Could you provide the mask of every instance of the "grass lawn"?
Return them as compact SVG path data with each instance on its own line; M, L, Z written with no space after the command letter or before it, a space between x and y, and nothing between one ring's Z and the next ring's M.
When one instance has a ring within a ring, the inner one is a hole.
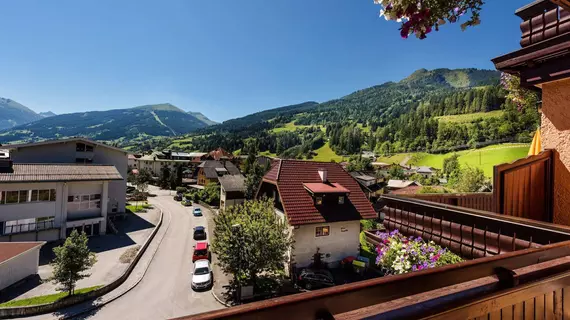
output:
M494 118L502 116L504 112L501 110L493 110L495 111L486 112L472 113L470 114L452 115L436 117L440 122L459 123L467 123L480 118L485 119Z
M278 156L274 153L269 152L271 151L265 150L267 151L260 152L259 155L271 157L276 157Z
M378 157L376 160L376 162L381 162L390 164L394 163L398 164L402 161L408 156L412 156L415 154L411 153L399 153L401 154L397 154L387 157ZM408 161L411 162L411 161L412 160Z
M151 209L152 207L153 206L147 203L148 202L140 201L141 202L132 201L133 204L126 205L126 209L127 209L134 213L142 211L146 209Z
M14 300L10 301L0 304L0 307L12 307L29 306L45 304L54 302L67 296L67 292L60 292L60 293L41 296L24 299L18 300ZM101 285L85 288L75 290L75 294L87 293L102 287Z
M500 145L494 145L479 149L471 150L467 150L456 152L459 156L459 161L462 166L468 165L474 167L478 167L484 170L486 176L491 177L493 176L493 166L504 163L508 163L518 159L526 157L528 152L529 146L528 144L502 144ZM443 165L443 159L452 155L454 153L440 154L434 154L418 153L415 160L410 161L410 163L420 166L429 166L442 169Z
M292 122L287 123L282 127L273 128L270 132L275 133L290 131L292 132L298 129L305 128L314 127L314 125L297 125L296 126L295 121L290 121ZM319 125L317 126L323 131L325 130L325 126Z
M326 142L322 147L316 150L313 151L317 153L317 155L312 159L310 160L315 161L329 162L333 160L337 162L341 162L345 160L347 158L338 155L331 149L328 142Z

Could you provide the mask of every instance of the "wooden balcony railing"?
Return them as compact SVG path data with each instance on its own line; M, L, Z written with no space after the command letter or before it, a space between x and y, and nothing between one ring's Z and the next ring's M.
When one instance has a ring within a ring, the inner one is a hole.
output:
M415 194L405 195L405 197L429 201L439 203L462 207L486 211L493 211L493 193L489 192L480 192L478 193L460 193L438 194Z
M473 253L474 259L451 265L399 275L389 276L242 305L226 309L180 318L181 319L359 319L363 318L386 319L414 319L426 317L438 317L442 319L468 319L483 316L486 320L489 314L522 304L529 296L517 296L518 292L544 280L543 287L557 293L556 298L560 298L559 292L563 291L562 285L570 286L570 274L566 280L566 272L570 272L570 228L546 223L475 210L456 207L414 199L386 196L386 219L385 226L422 236L426 239L444 239L444 245L451 239L454 246L463 243L467 249L460 250L464 254L478 250L488 253L479 258ZM506 292L510 297L495 305L488 299L499 299ZM487 248L482 247L482 241L473 241L473 236L488 240ZM447 221L451 222L451 236L445 236ZM550 299L551 295L536 291L537 302L541 295ZM469 233L470 228L481 230L485 234ZM457 313L447 317L440 314L452 311ZM570 299L565 304L566 312L570 311ZM478 309L470 307L477 304L485 306ZM565 280L550 282L551 277ZM561 305L555 310L563 310ZM539 315L542 309L536 309Z
M555 37L561 34L570 32L570 12L560 7L556 4L547 0L540 0L528 5L516 11L516 15L520 17L523 21L520 25L522 36L520 42L521 47L526 47Z

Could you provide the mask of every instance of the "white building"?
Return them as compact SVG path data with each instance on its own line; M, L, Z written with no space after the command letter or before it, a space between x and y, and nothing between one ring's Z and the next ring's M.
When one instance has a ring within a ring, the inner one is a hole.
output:
M50 241L64 238L75 228L80 228L90 235L105 234L108 214L125 212L127 164L127 155L126 151L82 138L69 139L17 145L2 146L10 150L10 159L0 159L0 241Z
M10 243L0 243L0 291L28 277L38 273L39 255L40 248L45 242L14 242Z
M145 169L150 171L155 176L159 176L162 167L166 166L170 168L170 170L174 170L175 166L179 164L185 167L196 166L206 159L208 154L200 152L187 153L183 152L172 152L167 150L161 151L163 152L156 151L151 154L142 156L142 157L134 159L134 167L138 169Z
M274 197L277 214L286 218L290 226L291 235L295 243L290 255L292 263L298 268L307 267L313 262L313 256L317 251L323 255L323 261L333 266L346 257L359 255L359 247L360 219L375 219L377 215L372 206L361 189L359 183L337 163L291 160L277 160L273 167L263 178L257 197Z

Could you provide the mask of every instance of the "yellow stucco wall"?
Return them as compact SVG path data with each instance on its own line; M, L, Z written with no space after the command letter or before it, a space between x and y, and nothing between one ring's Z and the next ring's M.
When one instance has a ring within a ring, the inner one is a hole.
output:
M554 193L553 222L559 224L570 225L570 79L544 84L542 90L542 97L543 101L542 108L541 131L544 149L554 149Z

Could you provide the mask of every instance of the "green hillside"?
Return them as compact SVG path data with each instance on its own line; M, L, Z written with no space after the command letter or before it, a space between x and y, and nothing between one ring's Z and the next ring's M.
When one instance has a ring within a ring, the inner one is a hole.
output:
M499 145L494 145L479 149L460 151L456 153L459 155L459 161L462 166L467 165L480 168L484 171L486 176L491 177L493 176L493 167L498 164L508 163L518 159L526 157L530 146L529 144L501 144ZM443 159L452 155L454 153L442 154L438 154L416 153L409 164L420 166L428 166L441 169L443 168Z
M39 120L45 117L38 114L32 110L21 104L13 100L4 98L0 98L0 130L11 128L20 125Z
M159 136L175 136L209 126L205 122L171 104L148 105L127 109L122 109L64 114L41 119L32 123L21 125L0 133L0 143L4 143L16 141L34 141L79 136L87 137L98 140L118 142L121 146L126 146L139 143Z
M440 122L453 123L468 123L479 120L479 119L484 120L494 118L499 118L504 115L504 110L493 110L495 111L471 113L469 114L449 115L436 117Z

